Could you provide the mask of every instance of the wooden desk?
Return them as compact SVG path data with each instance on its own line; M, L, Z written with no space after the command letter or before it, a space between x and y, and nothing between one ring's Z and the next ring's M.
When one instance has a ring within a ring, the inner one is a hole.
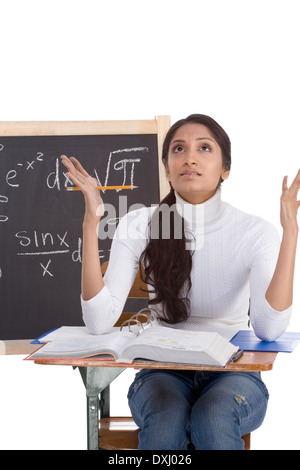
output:
M268 371L273 368L273 364L276 358L277 354L276 352L259 352L245 351L244 353L238 361L229 363L226 367L210 367L197 365L179 364L144 361L136 361L131 364L115 363L114 361L94 359L89 358L85 359L76 359L72 358L64 359L36 359L34 363L46 365L67 365L77 367L124 368L153 369L191 370L239 371Z
M229 363L225 368L213 367L207 367L191 365L136 361L132 364L121 364L110 361L106 361L94 359L44 359L35 360L35 364L48 365L60 365L78 367L86 389L87 405L87 430L88 450L99 450L99 416L109 416L109 386L111 382L127 368L148 369L198 370L231 371L249 372L258 371L268 371L272 370L277 354L276 352L254 352L246 351L238 361ZM99 403L99 394L101 398Z

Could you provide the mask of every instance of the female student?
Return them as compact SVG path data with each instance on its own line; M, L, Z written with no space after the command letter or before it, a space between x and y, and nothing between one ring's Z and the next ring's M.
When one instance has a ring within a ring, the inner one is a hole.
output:
M144 208L128 213L119 223L112 245L108 270L102 279L98 250L97 225L104 210L96 180L92 179L75 158L61 157L70 178L83 192L85 200L85 212L83 224L82 300L83 319L90 332L94 334L104 333L112 327L120 315L139 266L145 266L145 279L149 287L151 303L162 323L170 327L194 330L219 331L228 339L241 329L246 329L249 318L257 336L266 342L274 340L285 331L290 318L293 293L293 279L298 231L297 212L300 203L297 199L300 182L300 170L289 188L287 178L283 180L280 218L283 231L281 243L273 226L260 218L243 212L222 201L220 185L229 177L231 162L231 147L229 138L221 126L208 116L196 114L177 122L168 131L163 146L162 158L170 185L170 192L157 209ZM128 397L133 418L141 429L139 436L139 449L186 449L191 442L196 449L243 449L243 436L260 426L266 413L268 393L259 373L155 370L142 370L137 375L129 390ZM157 229L156 224L164 224L165 213L171 221L169 236L165 236L164 227ZM173 219L165 208L175 209ZM180 227L184 230L182 236L175 235Z

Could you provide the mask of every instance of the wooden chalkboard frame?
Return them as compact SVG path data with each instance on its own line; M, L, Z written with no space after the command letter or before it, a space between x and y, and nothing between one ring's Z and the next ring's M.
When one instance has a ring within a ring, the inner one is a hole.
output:
M132 134L136 135L149 134L153 134L157 136L158 151L159 191L161 199L169 192L169 185L165 176L164 168L161 159L162 145L164 137L171 124L170 120L170 116L158 116L151 120L122 120L100 121L23 121L0 122L0 135L4 137L41 136L60 136L103 135L128 135ZM30 340L16 340L0 341L0 355L21 354L29 354L35 346L30 345Z

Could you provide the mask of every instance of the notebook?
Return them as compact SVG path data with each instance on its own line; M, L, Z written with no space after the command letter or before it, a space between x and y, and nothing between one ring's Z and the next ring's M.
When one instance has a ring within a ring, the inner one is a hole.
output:
M240 330L230 341L233 345L237 346L241 349L247 351L257 351L280 352L287 352L291 353L296 347L300 340L300 332L286 332L281 335L277 340L270 342L265 342L260 340L255 334L253 330Z

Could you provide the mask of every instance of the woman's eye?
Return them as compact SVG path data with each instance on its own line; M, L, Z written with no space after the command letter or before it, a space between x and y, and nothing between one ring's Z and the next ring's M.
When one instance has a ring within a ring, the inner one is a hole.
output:
M174 148L174 152L177 153L183 152L184 150L182 146L177 146Z
M209 152L211 149L209 146L204 144L204 145L201 146L200 150L202 150L206 152Z

